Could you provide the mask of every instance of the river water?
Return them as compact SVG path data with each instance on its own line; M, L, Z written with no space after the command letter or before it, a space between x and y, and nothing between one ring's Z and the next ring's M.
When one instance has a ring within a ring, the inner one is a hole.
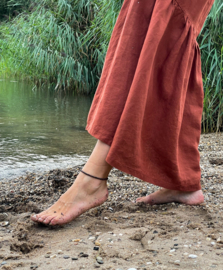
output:
M14 178L29 172L45 171L56 168L65 168L84 163L95 145L96 139L90 136L85 129L88 112L92 101L92 97L79 96L72 94L62 94L56 93L47 89L33 90L33 86L24 82L18 82L11 80L0 80L0 180Z

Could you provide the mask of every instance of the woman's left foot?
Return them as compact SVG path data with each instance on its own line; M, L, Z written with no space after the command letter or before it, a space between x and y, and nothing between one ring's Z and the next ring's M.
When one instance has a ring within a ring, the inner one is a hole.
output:
M147 196L138 198L136 201L137 203L139 202L143 202L151 205L168 203L175 202L181 203L189 205L196 205L200 204L204 202L204 196L201 190L196 191L192 192L186 192L173 190L169 190L163 188Z
M41 223L52 225L62 225L67 223L71 221L88 210L92 208L96 207L102 204L106 201L108 196L107 181L94 179L81 173L77 178L71 187L67 191L66 193L62 195L58 201L47 210L31 217L32 220L36 222Z

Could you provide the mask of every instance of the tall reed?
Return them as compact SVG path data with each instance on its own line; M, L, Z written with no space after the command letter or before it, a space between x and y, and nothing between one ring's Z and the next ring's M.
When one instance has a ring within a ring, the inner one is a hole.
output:
M201 51L202 69L203 82L204 90L204 105L202 121L202 128L203 132L207 132L218 131L222 130L223 118L223 5L222 0L215 0L211 10L204 24L201 32L198 37L198 41L200 46Z

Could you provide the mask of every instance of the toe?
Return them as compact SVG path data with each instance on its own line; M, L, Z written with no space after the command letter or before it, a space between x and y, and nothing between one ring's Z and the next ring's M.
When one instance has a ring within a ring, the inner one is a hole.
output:
M50 224L51 220L55 218L54 216L48 216L41 222L45 224Z
M53 226L58 224L58 221L59 219L55 217L53 219L52 218L49 224L49 225Z
M37 222L38 219L36 214L35 214L30 217L32 221Z

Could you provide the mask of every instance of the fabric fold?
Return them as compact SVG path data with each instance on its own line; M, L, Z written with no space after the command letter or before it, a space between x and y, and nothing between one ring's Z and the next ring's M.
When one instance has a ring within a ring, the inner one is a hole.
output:
M115 25L109 45L101 77L89 114L86 128L91 135L111 146L106 160L112 166L143 180L165 188L186 191L195 191L201 188L200 181L201 173L199 163L200 159L198 148L201 129L201 118L203 106L203 90L200 53L199 46L196 40L197 31L214 1L199 0L199 5L193 4L193 8L197 9L195 18L193 9L191 10L185 6L183 1L175 0L125 0Z

